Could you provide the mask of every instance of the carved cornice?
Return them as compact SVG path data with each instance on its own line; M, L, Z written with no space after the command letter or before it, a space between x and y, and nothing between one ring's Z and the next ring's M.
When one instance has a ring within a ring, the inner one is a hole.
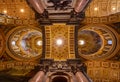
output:
M113 23L120 22L120 13L118 13L111 15L107 16L97 17L86 17L82 23L88 24L95 23L105 23L103 24Z
M10 69L11 68L20 69L19 66L21 66L24 70L24 68L29 69L34 69L35 66L38 66L38 63L36 62L23 62L11 61L12 62L8 61L4 61L6 62L0 62L0 71L3 70Z
M11 18L0 16L0 25L10 25L8 24L17 25L38 25L38 22L34 19L17 19Z
M86 17L81 23L89 24L94 23L94 24L98 23L102 23L106 24L120 22L120 13L117 13L112 15L100 17ZM0 16L0 24L5 25L9 24L20 25L36 25L37 24L38 26L38 22L34 19L28 19L30 20L26 19L17 19L11 18Z

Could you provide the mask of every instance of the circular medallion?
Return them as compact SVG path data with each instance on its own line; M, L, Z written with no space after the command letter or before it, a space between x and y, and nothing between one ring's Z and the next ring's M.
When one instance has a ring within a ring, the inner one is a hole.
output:
M36 28L29 27L23 26L19 27L17 27L11 30L7 35L7 43L8 41L7 49L8 49L7 51L9 55L15 59L20 60L25 60L29 61L27 60L32 60L40 58L42 54L42 33L40 29Z
M85 26L79 29L78 32L78 52L80 56L86 59L91 60L99 60L108 59L112 57L116 54L119 49L118 48L118 40L119 40L117 36L119 35L112 29L112 28L105 25L87 25L89 26Z
M80 53L86 55L92 54L95 53L102 47L102 43L103 43L102 39L99 35L99 34L93 31L87 30L84 30L80 31L78 35L79 35L78 45L80 49Z

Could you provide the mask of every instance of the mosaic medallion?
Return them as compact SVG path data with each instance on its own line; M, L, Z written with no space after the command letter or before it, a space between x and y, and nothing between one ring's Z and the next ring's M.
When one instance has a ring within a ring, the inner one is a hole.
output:
M41 30L37 28L25 27L16 27L15 29L11 30L8 34L7 40L8 44L7 49L9 50L7 51L11 53L10 55L8 52L9 55L16 59L21 60L31 60L36 59L41 57L42 51L42 34Z
M117 53L118 49L118 40L119 40L117 36L119 35L112 29L112 28L105 25L87 25L89 26L85 26L79 29L78 34L78 52L80 56L86 59L92 60L96 60L107 59L112 57Z

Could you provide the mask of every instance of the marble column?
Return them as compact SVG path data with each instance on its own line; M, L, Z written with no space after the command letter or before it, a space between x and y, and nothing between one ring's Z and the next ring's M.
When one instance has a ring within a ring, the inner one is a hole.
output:
M84 76L82 72L77 72L75 75L77 80L79 81L77 82L89 82L85 76Z
M38 71L40 72L36 72L38 73L32 78L27 82L43 82L45 75L46 74L42 71Z

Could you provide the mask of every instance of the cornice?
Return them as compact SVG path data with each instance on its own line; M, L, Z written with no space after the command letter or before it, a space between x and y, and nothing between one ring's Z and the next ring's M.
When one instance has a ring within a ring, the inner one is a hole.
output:
M113 14L108 16L96 17L87 17L81 22L87 24L91 24L94 23L92 24L101 23L107 24L112 23L120 22L120 13L115 13L117 14Z

